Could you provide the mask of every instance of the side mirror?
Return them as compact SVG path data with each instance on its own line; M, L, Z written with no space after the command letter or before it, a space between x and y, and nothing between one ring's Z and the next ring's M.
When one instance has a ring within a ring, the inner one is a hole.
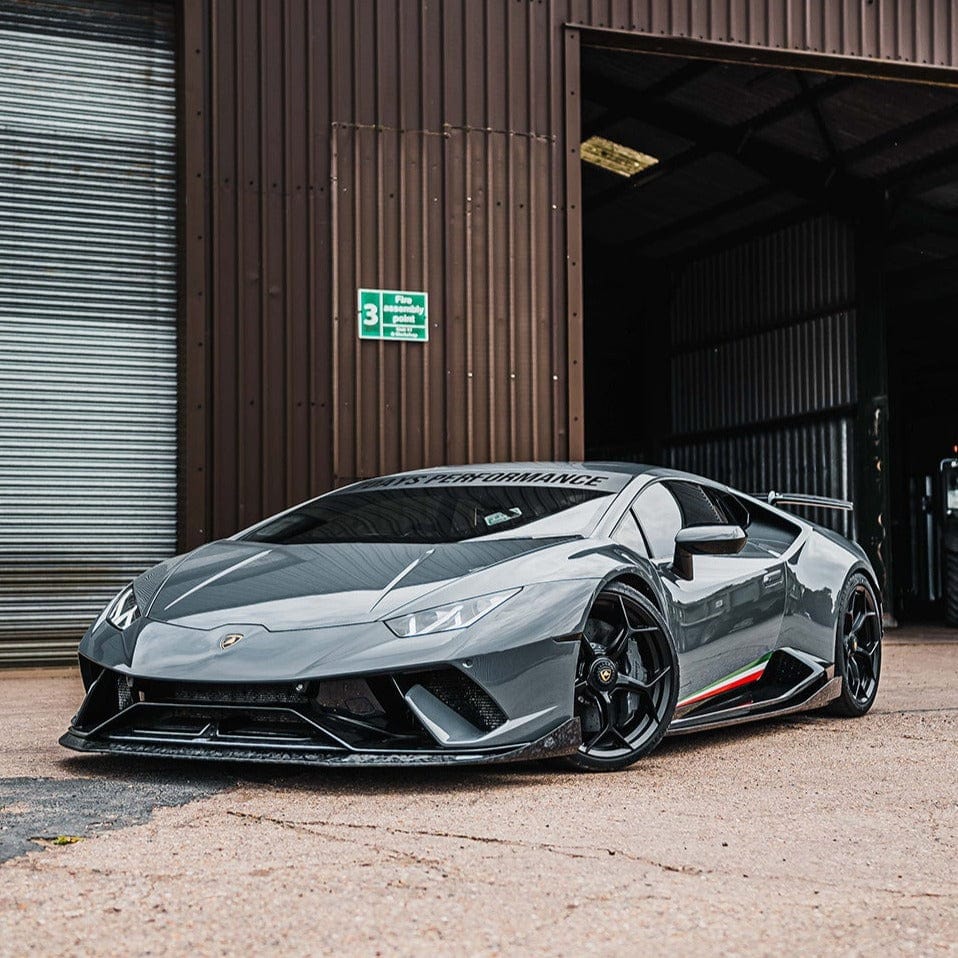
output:
M747 541L747 535L739 525L717 525L691 526L680 530L675 537L675 549L672 568L677 577L687 580L693 580L693 555L733 555L739 553L744 547Z

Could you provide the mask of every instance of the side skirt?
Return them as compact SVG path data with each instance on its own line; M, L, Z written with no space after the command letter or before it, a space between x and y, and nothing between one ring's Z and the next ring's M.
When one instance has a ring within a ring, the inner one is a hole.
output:
M772 689L767 682L757 681L745 694L730 696L722 695L673 720L667 734L675 735L726 727L821 708L841 695L843 678L834 674L834 666L792 649L781 649L774 655L793 660L794 665L801 665L804 673L791 687L784 688L780 685Z

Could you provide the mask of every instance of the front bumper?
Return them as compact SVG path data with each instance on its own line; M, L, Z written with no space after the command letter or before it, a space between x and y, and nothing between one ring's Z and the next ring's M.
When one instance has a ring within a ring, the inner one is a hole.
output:
M244 762L329 767L350 767L441 766L531 761L574 753L582 742L578 718L568 720L553 731L538 739L521 745L484 749L384 750L356 750L325 748L302 744L279 745L260 742L222 742L215 739L185 741L140 737L135 739L110 736L98 737L87 735L72 728L60 738L60 744L75 751L195 760Z
M84 672L91 681L84 701L60 744L77 751L202 759L332 766L375 765L445 765L529 760L574 752L582 742L579 724L562 705L534 700L538 708L510 717L479 683L452 666L385 675L277 683L201 683L138 678L106 668L91 676L92 664L85 663Z

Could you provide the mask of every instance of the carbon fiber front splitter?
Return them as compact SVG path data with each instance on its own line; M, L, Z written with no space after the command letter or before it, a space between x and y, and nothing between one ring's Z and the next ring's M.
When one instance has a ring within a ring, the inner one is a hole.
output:
M529 761L574 753L582 743L579 719L574 717L538 740L507 748L478 750L360 751L337 750L311 747L279 747L274 744L246 742L234 743L165 740L159 737L141 738L88 737L71 729L60 738L60 744L76 751L151 757L215 761L249 762L327 767L352 767L441 766Z

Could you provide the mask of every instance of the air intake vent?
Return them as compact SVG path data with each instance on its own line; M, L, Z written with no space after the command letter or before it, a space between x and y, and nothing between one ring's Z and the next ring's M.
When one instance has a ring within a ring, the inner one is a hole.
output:
M131 706L135 702L132 686L126 676L120 675L116 675L118 708L121 711Z
M405 676L409 686L417 684L422 686L443 703L457 712L474 726L485 731L491 731L502 725L506 720L505 714L495 701L479 686L456 669L446 669Z

